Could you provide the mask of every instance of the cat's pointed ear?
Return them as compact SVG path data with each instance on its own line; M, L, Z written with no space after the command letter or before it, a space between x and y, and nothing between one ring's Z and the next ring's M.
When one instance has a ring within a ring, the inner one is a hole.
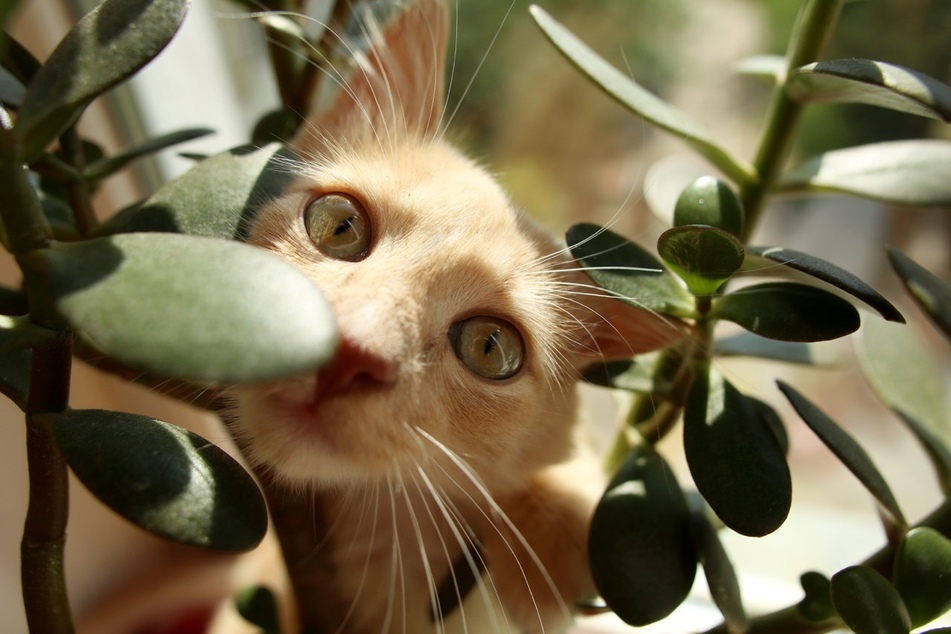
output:
M366 24L366 34L373 43L367 53L355 55L356 67L328 109L317 112L307 120L292 145L301 155L318 154L328 139L343 138L348 134L371 133L382 140L397 134L410 134L423 138L435 134L440 124L444 106L446 52L448 39L448 12L443 0L415 0L381 29L377 23Z

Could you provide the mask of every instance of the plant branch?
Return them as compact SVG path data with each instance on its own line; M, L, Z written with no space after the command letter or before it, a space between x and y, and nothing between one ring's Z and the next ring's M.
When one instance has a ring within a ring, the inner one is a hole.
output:
M91 202L88 182L82 178L70 180L67 185L70 206L73 211L75 222L80 236L88 236L98 224ZM80 174L84 174L86 167L86 160L85 153L75 127L71 127L60 137L60 146L67 163L73 167Z
M818 59L826 47L844 0L808 0L801 12L787 51L787 64L785 76L780 78L773 93L762 135L754 161L754 166L759 176L758 182L741 186L740 197L746 215L743 242L747 243L761 215L767 194L780 171L791 146L794 134L804 105L789 98L785 88L786 77L794 69Z

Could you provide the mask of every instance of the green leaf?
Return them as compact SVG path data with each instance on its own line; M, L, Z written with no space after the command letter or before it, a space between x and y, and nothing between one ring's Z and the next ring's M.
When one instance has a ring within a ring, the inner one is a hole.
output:
M244 551L255 547L264 537L267 527L267 514L263 497L249 474L229 455L205 439L178 427L143 416L98 410L72 410L59 414L43 415L52 426L58 443L71 469L89 490L105 504L131 522L157 535L185 544L223 551Z
M760 336L783 341L802 342L812 342L829 340L844 336L857 330L860 324L858 312L850 303L826 291L810 286L793 283L775 282L749 286L718 298L714 302L710 317L734 322Z
M115 173L135 160L179 144L213 134L213 130L205 128L191 128L177 131L148 139L121 152L101 159L89 164L85 172L86 179L93 182L101 180Z
M832 599L836 609L843 621L857 634L907 634L911 628L911 622L906 608L897 592L880 573L870 568L862 566L852 566L840 571L832 577L831 584Z
M97 233L101 235L136 232L166 232L225 239L242 239L245 235L247 223L261 203L282 193L294 177L286 165L294 156L291 151L277 144L271 144L260 149L249 147L236 148L203 161L177 179L164 186L141 205L125 210L102 225Z
M14 131L20 143L20 161L29 163L38 157L50 142L72 125L91 101L132 75L160 53L177 31L187 12L190 0L105 0L81 19L59 44L28 86Z
M777 83L780 78L785 76L787 69L787 60L785 56L781 55L757 55L742 59L733 65L733 71L739 74L751 76L767 80L773 83Z
M785 457L789 455L790 444L787 431L783 422L779 415L772 406L761 400L751 397L747 397L753 406L761 420L771 431Z
M913 627L918 627L928 623L951 610L951 541L936 530L926 527L915 527L908 532L899 547L895 562L894 583L907 608Z
M733 156L717 143L696 123L642 87L629 77L612 66L537 5L531 5L530 13L545 35L567 59L592 80L610 96L627 108L650 123L682 139L730 178L739 183L754 184L758 178L754 167Z
M811 102L864 103L951 123L951 87L922 73L896 65L864 59L840 59L816 62L799 68L791 72L786 84L787 93L796 101Z
M744 223L744 215L741 203L735 193L725 182L710 176L704 176L691 183L679 196L674 209L674 226L697 225L707 225L721 229L735 236L742 235Z
M126 234L34 251L22 258L29 282L50 295L47 299L72 326L84 334L93 345L122 364L164 376L199 381L229 383L274 379L313 370L332 355L337 340L332 314L312 282L294 266L268 251L236 242L170 234Z
M786 520L791 504L791 477L781 446L774 432L762 415L756 403L742 394L712 367L697 375L687 399L684 416L684 449L690 471L699 491L719 518L731 529L746 536L762 536L773 532Z
M693 300L674 276L657 260L645 250L615 233L593 224L582 223L572 226L567 233L566 239L572 254L589 277L600 287L610 292L619 299L633 305L663 314L685 317L693 316L694 310Z
M742 356L805 365L826 365L835 363L835 356L814 344L779 341L759 336L747 331L732 336L715 340L714 351L715 356Z
M260 628L264 634L278 634L280 630L277 603L271 590L263 586L254 586L242 590L235 598L236 607L238 612L247 622Z
M772 263L777 263L794 270L804 273L834 286L857 298L876 310L886 320L902 323L906 321L897 309L873 288L851 273L825 260L794 250L777 247L757 247L751 246L746 248L749 257L768 261L761 264L763 269L769 269Z
M850 435L810 401L786 383L778 380L778 386L800 416L819 438L859 480L878 502L880 506L902 525L907 523L889 486L868 455Z
M0 315L0 353L30 349L37 345L50 341L62 335L58 332L33 324L28 316L14 316Z
M829 579L818 572L810 571L801 575L800 580L805 596L797 606L800 615L810 622L819 623L835 618L835 609L832 603L831 590L831 583Z
M913 328L880 322L867 321L862 328L858 356L864 374L882 402L897 411L906 413L940 435L951 434L951 419L946 400L946 381L943 368L934 353Z
M593 577L600 594L615 613L628 624L638 626L655 622L669 615L688 595L696 575L697 555L691 538L689 512L683 493L677 485L675 476L662 457L646 445L634 448L612 480L596 508L591 524L588 547Z
M653 368L654 363L659 355L654 352L647 355L639 355L635 361L629 359L596 363L586 368L582 374L584 380L595 385L617 389L643 393L663 391L663 387L656 385Z
M875 143L827 152L809 160L781 178L777 187L780 192L822 191L847 194L901 205L924 206L951 206L951 142L940 140L906 140Z
M951 285L939 278L893 247L887 247L887 253L890 264L902 280L906 288L918 305L947 338L951 339Z
M664 232L658 239L658 251L667 266L685 282L691 293L698 297L710 297L741 268L744 257L743 244L734 236L726 231L709 226L698 225L676 226Z
M691 526L699 558L711 596L724 618L724 622L729 632L746 632L748 625L748 620L742 601L739 583L732 564L727 553L719 539L716 531L704 512L691 512Z

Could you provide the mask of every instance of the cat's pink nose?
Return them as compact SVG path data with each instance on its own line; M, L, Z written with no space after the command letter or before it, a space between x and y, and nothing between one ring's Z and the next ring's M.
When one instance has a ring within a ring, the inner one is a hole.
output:
M342 336L337 350L330 362L318 371L316 402L329 396L348 392L355 389L370 389L390 386L396 382L399 371L399 361L389 359L362 346L348 338Z

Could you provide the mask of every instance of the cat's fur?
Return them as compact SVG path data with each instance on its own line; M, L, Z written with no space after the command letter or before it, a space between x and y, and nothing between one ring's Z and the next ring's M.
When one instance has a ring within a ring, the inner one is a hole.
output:
M586 529L601 482L598 476L580 475L565 464L575 457L576 383L579 370L589 364L663 346L680 334L669 323L595 290L565 250L521 215L488 173L444 141L443 117L447 12L440 0L415 0L383 30L330 107L312 116L292 145L301 157L298 180L283 196L264 205L250 226L249 242L275 252L301 268L325 294L339 324L340 348L328 366L311 376L237 389L230 426L256 469L268 471L290 489L313 491L316 515L332 518L319 556L328 561L321 583L322 632L422 632L442 628L434 587L448 578L454 561L474 570L481 581L450 618L470 631L558 632L568 626L575 603L594 594L586 559ZM524 342L525 359L515 376L497 381L476 376L455 356L449 335L452 325L477 314L505 319L517 328ZM372 237L369 250L359 261L337 260L320 252L306 232L302 216L310 201L327 193L348 193L365 207ZM477 603L490 605L482 625L476 625Z

